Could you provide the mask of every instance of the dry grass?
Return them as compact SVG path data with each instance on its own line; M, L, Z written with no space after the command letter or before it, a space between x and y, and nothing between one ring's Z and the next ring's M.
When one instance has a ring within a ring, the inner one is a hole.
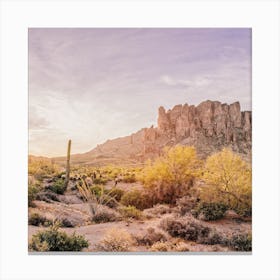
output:
M161 241L154 243L151 247L151 251L154 252L183 252L190 251L188 245L179 239L173 239L169 241Z
M133 247L135 243L135 241L131 235L126 231L121 229L113 228L109 230L108 230L102 240L98 243L96 247L97 251L116 252L128 252L133 250Z

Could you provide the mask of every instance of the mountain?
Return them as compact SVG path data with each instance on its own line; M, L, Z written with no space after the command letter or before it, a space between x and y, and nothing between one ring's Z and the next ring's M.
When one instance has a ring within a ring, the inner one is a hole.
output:
M252 120L251 111L241 111L239 101L229 105L220 102L207 100L201 103L197 106L187 104L174 106L173 109L166 111L163 107L159 107L158 112L157 127L144 128L128 136L109 140L86 153L72 156L73 163L100 164L136 164L149 158L153 158L161 154L163 147L168 146L173 146L178 144L195 146L199 156L203 158L215 152L220 150L224 147L228 147L240 154L249 161L251 156L252 136ZM58 158L55 160L61 160L64 158Z

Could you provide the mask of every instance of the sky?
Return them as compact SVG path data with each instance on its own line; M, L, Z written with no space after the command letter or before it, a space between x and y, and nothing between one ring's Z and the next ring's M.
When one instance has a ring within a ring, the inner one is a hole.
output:
M251 29L241 28L119 28L30 28L28 37L29 63L29 154L53 157L65 155L68 139L72 139L72 153L84 153L109 139L128 135L145 127L156 126L158 106L163 106L168 110L179 104L197 105L204 100L215 100L228 103L239 101L241 105L241 110L251 110Z

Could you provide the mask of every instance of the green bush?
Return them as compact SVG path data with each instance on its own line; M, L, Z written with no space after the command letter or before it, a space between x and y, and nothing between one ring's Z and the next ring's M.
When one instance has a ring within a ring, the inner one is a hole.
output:
M121 189L117 188L113 188L109 190L106 190L106 192L109 196L114 198L115 200L119 202L124 194L124 191Z
M123 191L119 189L117 189L115 190L114 188L109 190L104 188L102 185L95 185L90 187L91 192L95 195L97 199L100 199L100 204L106 205L107 206L111 208L115 208L117 206L121 196L123 193ZM117 199L118 197L119 199L119 200Z
M58 221L61 227L74 227L75 225L72 221L65 217L63 218Z
M51 221L46 218L45 217L40 215L39 213L33 213L29 216L28 223L29 225L38 226L47 226L51 225Z
M50 186L47 188L54 192L58 194L64 194L65 190L66 192L65 180L61 178L58 179Z
M64 232L60 231L57 226L52 226L51 228L43 231L41 231L36 234L32 236L32 239L29 245L29 249L32 251L80 251L84 248L86 248L89 246L89 242L82 236L74 233L72 235L68 235Z
M143 216L141 211L134 206L124 206L120 208L120 212L123 217L126 218L141 219L142 217Z
M103 190L102 186L98 185L94 185L90 187L90 190L98 197L100 197L102 192L102 188Z
M150 197L144 193L138 190L135 190L127 192L122 196L120 203L126 206L133 206L141 210L152 207L153 206L153 202L152 202Z
M238 205L237 207L233 207L233 210L239 215L243 217L251 217L252 215L252 207L246 206L248 205Z
M37 195L39 191L39 188L37 186L33 185L29 185L28 188L28 205L29 207L33 207L34 206L33 202L36 198Z
M226 205L219 203L210 203L205 202L198 204L191 212L194 217L199 219L207 221L216 220L220 219L224 217L225 213L228 208Z
M252 236L249 234L237 234L239 235L234 235L228 240L228 244L227 245L237 251L252 251Z

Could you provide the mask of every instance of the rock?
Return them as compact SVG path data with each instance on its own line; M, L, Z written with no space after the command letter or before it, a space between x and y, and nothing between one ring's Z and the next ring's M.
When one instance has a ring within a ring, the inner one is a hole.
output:
M234 210L227 210L225 213L224 217L228 219L238 219L240 218L240 214L239 216Z
M170 121L169 116L165 111L164 107L160 106L158 110L158 128L160 132L164 133L169 131L170 127Z
M222 147L229 146L237 152L249 154L251 150L251 111L241 112L239 101L229 105L227 104L221 104L220 102L207 100L201 103L197 106L185 104L184 106L180 105L177 105L166 113L163 107L159 107L158 126L157 130L160 136L167 135L169 140L172 140L172 144L178 144L183 143L189 145L194 145L200 152L205 153L205 149L210 152L221 149ZM155 142L161 142L159 138ZM165 145L167 145L169 141L166 141ZM164 146L162 142L160 146Z

